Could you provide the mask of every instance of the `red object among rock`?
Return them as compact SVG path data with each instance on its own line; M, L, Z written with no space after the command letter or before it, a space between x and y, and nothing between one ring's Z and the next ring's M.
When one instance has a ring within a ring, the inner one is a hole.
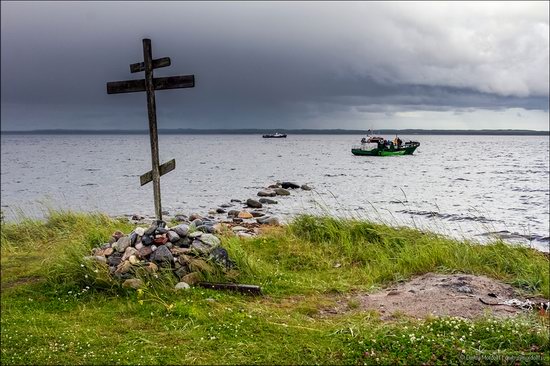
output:
M163 234L162 236L158 237L157 236L154 240L154 242L157 244L163 244L167 243L168 239L166 236L166 235Z

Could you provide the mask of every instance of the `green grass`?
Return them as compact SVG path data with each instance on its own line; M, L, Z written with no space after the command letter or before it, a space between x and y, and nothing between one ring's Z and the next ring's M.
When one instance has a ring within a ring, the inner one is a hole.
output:
M263 286L264 297L251 297L196 288L183 292L172 291L173 280L148 278L144 291L125 290L109 279L103 269L81 259L91 248L105 242L113 231L131 232L131 225L97 214L77 214L69 212L51 212L47 221L24 220L18 223L2 223L1 239L2 303L1 334L1 364L363 364L513 364L517 361L536 365L549 360L548 320L535 314L504 321L487 317L472 321L450 318L431 318L418 321L397 315L392 322L381 322L377 313L362 311L358 303L350 299L347 312L326 316L321 310L336 306L336 301L355 291L372 291L426 272L482 274L511 284L529 293L549 296L549 262L546 256L533 250L499 242L488 245L460 242L433 234L359 221L307 216L302 216L286 227L272 230L259 237L247 240L226 236L222 242L239 268L235 281ZM210 274L210 279L223 280L221 273Z

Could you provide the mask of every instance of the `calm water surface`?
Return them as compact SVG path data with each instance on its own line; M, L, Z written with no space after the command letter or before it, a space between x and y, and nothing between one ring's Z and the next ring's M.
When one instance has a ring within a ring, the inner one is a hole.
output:
M173 213L205 212L233 198L244 199L256 196L258 190L277 180L307 183L316 189L310 192L298 190L289 197L278 197L279 205L274 205L272 210L284 219L301 212L327 212L343 216L374 219L396 225L405 225L431 229L450 235L483 241L489 236L496 235L547 251L549 243L549 140L547 136L401 136L402 140L416 139L422 143L413 156L389 157L356 157L351 154L350 147L358 142L361 135L292 135L285 139L264 139L255 135L160 135L161 162L176 158L176 169L161 178L163 209ZM145 135L92 135L58 136L36 135L28 136L2 135L1 140L1 205L7 219L15 219L22 213L28 216L41 217L45 207L66 208L83 211L100 211L115 215L139 213L145 215L153 215L152 185L139 186L139 176L150 169L149 137Z

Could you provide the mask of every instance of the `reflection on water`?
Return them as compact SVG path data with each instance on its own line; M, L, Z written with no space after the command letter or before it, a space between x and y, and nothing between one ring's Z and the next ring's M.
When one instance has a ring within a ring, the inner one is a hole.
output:
M177 169L162 177L163 208L173 213L205 212L233 198L244 199L255 196L257 190L277 180L287 180L311 184L316 190L311 192L299 191L289 197L278 198L277 213L284 216L302 212L327 212L344 216L377 219L393 224L415 226L478 240L490 235L528 242L543 250L548 250L549 215L549 142L546 136L400 136L405 140L419 140L422 144L412 156L386 157L353 156L349 149L362 137L355 135L291 135L286 139L266 139L253 135L160 135L161 162L176 158ZM9 136L2 136L1 182L2 208L8 218L13 218L17 208L32 216L41 216L44 205L88 211L100 211L115 215L136 213L153 215L152 186L139 186L139 176L150 169L149 137L145 135L113 136Z

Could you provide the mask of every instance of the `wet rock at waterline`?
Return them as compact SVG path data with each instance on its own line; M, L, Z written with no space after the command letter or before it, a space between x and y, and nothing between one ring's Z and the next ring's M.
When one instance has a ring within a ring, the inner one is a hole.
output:
M238 218L244 219L248 219L253 218L252 214L250 212L246 211L241 211L240 213L239 211Z
M290 193L287 189L281 188L276 188L275 191L277 195L286 196L290 195Z
M280 221L277 217L271 216L265 216L263 217L259 217L255 220L260 224L270 225L274 225L276 226L280 225Z
M300 188L300 185L297 184L293 182L283 182L282 181L281 186L284 189L289 189L287 188L294 189Z
M255 208L262 208L263 206L260 202L253 199L247 199L246 203L248 207Z

